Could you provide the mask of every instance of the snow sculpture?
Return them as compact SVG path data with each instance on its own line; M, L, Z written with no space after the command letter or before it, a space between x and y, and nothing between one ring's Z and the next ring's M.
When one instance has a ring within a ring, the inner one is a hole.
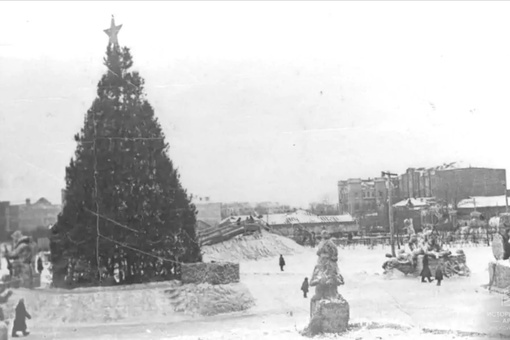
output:
M336 245L332 241L328 232L324 230L321 235L322 239L319 245L317 254L319 258L313 272L310 282L310 286L315 287L315 294L311 300L310 314L311 318L309 326L305 329L304 334L309 336L313 336L320 333L338 333L343 332L347 329L349 318L349 304L338 292L338 286L344 284L344 280L338 269L338 253Z
M34 272L32 268L33 252L32 243L30 237L24 235L20 232L16 230L11 237L13 240L13 247L11 252L5 247L5 256L12 269L11 274L11 279L14 283L18 283L24 287L32 288Z

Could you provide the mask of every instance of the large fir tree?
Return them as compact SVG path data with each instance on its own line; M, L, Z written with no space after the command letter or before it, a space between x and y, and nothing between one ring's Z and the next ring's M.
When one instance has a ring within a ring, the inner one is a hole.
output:
M179 262L195 262L201 260L195 232L195 209L180 182L180 176L167 154L169 147L153 110L144 95L144 81L137 72L130 71L133 63L129 49L118 45L117 34L121 26L115 26L113 19L111 28L105 31L110 37L104 61L107 70L98 84L97 97L86 114L83 129L75 137L77 144L75 155L66 170L66 185L65 204L51 235L51 244L54 284L58 286L88 284L97 284L113 276L116 267L122 270L122 282L143 282L179 276Z

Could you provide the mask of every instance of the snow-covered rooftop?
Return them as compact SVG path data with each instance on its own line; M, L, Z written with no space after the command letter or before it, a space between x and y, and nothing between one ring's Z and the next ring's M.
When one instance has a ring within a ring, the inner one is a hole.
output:
M234 216L231 216L224 219L220 222L220 226L221 225L225 223L234 223L238 221L236 220L245 221L250 219L250 217L256 222L262 220L255 216L249 215L238 215Z
M434 201L434 197L421 197L419 198L411 198L405 199L393 205L393 207L400 207L419 208L424 207L429 205Z
M294 224L321 223L331 223L338 222L342 223L350 222L354 222L354 220L350 214L340 215L326 215L322 216L313 214L309 212L303 210L299 210L292 213L278 214L274 214L264 215L263 220L271 225Z
M474 196L467 199L461 200L457 205L458 208L473 209L476 207L480 208L489 207L504 207L506 204L505 195L501 195L499 196Z

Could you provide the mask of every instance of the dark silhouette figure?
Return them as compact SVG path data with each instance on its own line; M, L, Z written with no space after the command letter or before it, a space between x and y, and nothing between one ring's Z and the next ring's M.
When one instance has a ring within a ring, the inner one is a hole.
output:
M441 281L443 280L445 276L448 277L445 273L444 262L441 261L437 268L436 267L435 278L437 281L437 286L439 286L441 285Z
M503 248L504 252L503 259L506 260L510 258L510 242L509 244L510 237L509 232L510 234L510 229L506 229L502 234L503 244Z
M284 259L282 255L280 255L279 261L279 265L281 269L281 271L284 271L284 267L286 264Z
M428 255L425 254L423 258L423 268L420 275L422 276L421 282L426 282L425 279L426 278L428 279L429 283L432 282L432 278L431 277L432 275L430 270L429 265Z
M12 279L13 273L13 269L12 264L8 258L7 259L7 266L9 273L9 275Z
M37 271L41 274L44 268L42 259L40 256L37 262Z
M305 278L303 284L302 282L301 290L303 291L304 297L305 298L307 298L307 294L309 290L309 287L308 278Z
M30 333L27 331L26 318L31 319L30 315L26 310L24 303L24 299L20 299L16 308L15 317L12 333L12 337L18 337L17 332L21 331L22 332L24 336L26 336Z

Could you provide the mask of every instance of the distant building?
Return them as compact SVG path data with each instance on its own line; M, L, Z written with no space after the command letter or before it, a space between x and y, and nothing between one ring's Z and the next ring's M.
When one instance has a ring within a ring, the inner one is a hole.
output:
M221 215L222 219L227 218L231 216L238 215L248 215L252 214L255 210L253 205L251 203L245 202L231 202L229 203L223 203L222 206L221 211Z
M374 226L387 226L388 222L387 213L388 193L386 179L382 178L376 178L372 179L350 179L338 182L339 206L340 214L349 214L356 218L362 227ZM398 197L398 183L394 179L393 188L393 197Z
M506 186L506 171L502 169L461 167L456 162L431 168L408 168L405 173L392 180L392 205L407 199L432 199L455 208L461 200L474 196L495 196L500 195L504 196L507 191ZM350 213L362 227L381 226L388 227L388 190L385 178L376 178L372 179L351 179L338 181L339 213ZM413 212L413 216L423 209L416 207L410 209L404 206L399 206L399 211Z
M210 226L215 227L219 224L222 219L222 204L217 202L212 202L209 197L193 197L193 204L195 205L197 212L197 221L201 221Z
M281 214L271 214L263 216L262 220L269 226L272 231L285 236L293 238L297 235L301 235L301 231L304 230L318 234L323 230L328 230L333 236L350 232L358 232L358 227L355 221L350 214L327 216L319 216L303 210L297 210L296 212Z
M497 196L476 196L467 198L460 201L457 206L457 210L459 217L465 219L470 216L470 212L476 211L480 212L483 216L487 220L492 217L496 217L500 214L506 212L506 205L507 201L504 195L499 195ZM510 203L510 196L508 200Z
M39 200L32 204L29 198L27 199L24 204L10 204L10 202L0 202L0 238L5 240L10 233L17 230L24 232L33 232L39 227L48 227L57 222L58 215L61 212L62 206L53 204L44 198L40 198Z
M338 204L320 203L311 203L309 206L309 210L312 214L321 215L338 215L339 213L339 208Z
M472 196L490 196L505 195L506 191L506 169L478 168L471 167L467 168L456 168L453 163L446 166L425 169L424 167L419 169L411 168L407 169L406 173L399 176L400 198L434 197L439 201L455 206L462 200Z

